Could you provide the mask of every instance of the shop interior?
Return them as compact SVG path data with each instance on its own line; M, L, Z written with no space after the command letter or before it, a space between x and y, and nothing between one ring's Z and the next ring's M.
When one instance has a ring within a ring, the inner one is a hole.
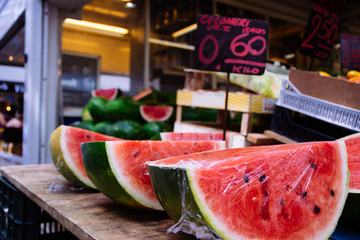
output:
M338 14L341 20L338 31L360 35L360 22L357 21L360 5L358 1L347 0L345 5L334 2L308 0L304 1L280 0L273 1L263 0L244 0L240 1L230 0L167 1L155 0L142 1L118 0L92 0L70 2L49 1L50 5L66 6L67 15L59 28L59 33L61 49L60 80L58 87L58 99L59 110L56 118L57 123L69 124L81 118L82 110L91 97L91 90L115 87L120 88L126 96L134 96L144 89L153 88L159 91L175 93L178 89L182 89L185 83L186 69L191 69L193 65L194 43L196 28L196 19L199 14L207 14L264 20L270 25L267 57L268 63L280 65L285 71L292 67L305 70L310 66L311 58L300 53L299 48L309 14L314 3L326 4ZM4 68L4 72L10 69L18 73L23 72L27 61L25 51L25 11L18 18L11 31L0 42L0 67ZM2 74L0 81L0 96L7 101L6 111L13 118L23 119L24 109L25 76L21 78ZM343 73L340 64L339 39L336 39L328 61L314 60L312 70L323 70L330 73ZM22 157L22 133L21 129L9 142L5 128L5 138L0 145L3 151ZM217 78L209 81L205 88L216 90L225 88L225 79ZM242 89L238 87L230 86L235 91ZM72 10L72 5L77 6Z

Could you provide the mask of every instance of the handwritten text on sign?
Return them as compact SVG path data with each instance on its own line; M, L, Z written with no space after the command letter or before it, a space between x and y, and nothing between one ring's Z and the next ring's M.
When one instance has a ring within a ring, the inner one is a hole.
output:
M317 59L325 60L329 57L332 45L336 38L338 33L338 29L339 17L325 9L315 4L308 20L303 39L301 44L300 51L302 53L309 56L319 58Z
M195 59L194 64L196 69L247 74L260 75L264 73L266 61L266 54L268 35L268 22L239 18L208 15L199 15L197 22L197 27L195 43Z
M360 70L360 36L353 35L345 33L342 33L340 37L341 37L341 50L340 48L341 54L341 66L350 70Z

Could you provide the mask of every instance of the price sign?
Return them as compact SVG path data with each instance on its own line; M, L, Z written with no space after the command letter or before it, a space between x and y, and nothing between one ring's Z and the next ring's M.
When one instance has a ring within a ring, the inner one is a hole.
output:
M257 75L263 74L265 70L268 35L268 22L230 17L226 17L209 15L200 15L197 20L197 28L195 42L195 55L194 64L196 69L234 73Z
M350 70L360 70L360 36L353 35L345 33L340 34L340 40L341 48L340 46L341 58L341 64L343 68L346 68Z
M330 54L331 49L332 45L336 38L338 33L338 29L339 17L333 13L323 8L318 5L314 5L307 23L303 39L301 44L300 51L303 54L323 60L327 60Z

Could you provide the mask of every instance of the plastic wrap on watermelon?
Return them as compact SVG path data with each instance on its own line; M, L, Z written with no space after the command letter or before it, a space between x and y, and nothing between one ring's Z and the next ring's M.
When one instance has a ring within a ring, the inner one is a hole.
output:
M204 152L160 160L148 164L149 171L153 187L161 204L170 217L177 222L167 231L175 233L181 231L195 235L200 239L327 239L335 229L346 199L348 191L348 175L346 147L343 141L307 143L253 147Z

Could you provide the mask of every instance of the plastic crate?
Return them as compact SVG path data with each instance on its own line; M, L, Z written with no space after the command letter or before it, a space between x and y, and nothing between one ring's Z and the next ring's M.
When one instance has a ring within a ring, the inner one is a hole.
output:
M356 131L351 130L314 118L308 116L295 111L290 110L276 105L271 125L271 130L282 135L299 142L318 141L329 141L337 139L355 133Z
M68 231L59 223L26 196L7 181L7 180L0 176L0 239L15 240L31 240L64 239L68 240L77 239L72 233Z
M310 96L302 94L288 79L283 79L282 86L279 98L276 105L304 114L331 124L334 126L338 126L355 131L360 131L360 110L355 109L344 106L331 102L320 99Z

